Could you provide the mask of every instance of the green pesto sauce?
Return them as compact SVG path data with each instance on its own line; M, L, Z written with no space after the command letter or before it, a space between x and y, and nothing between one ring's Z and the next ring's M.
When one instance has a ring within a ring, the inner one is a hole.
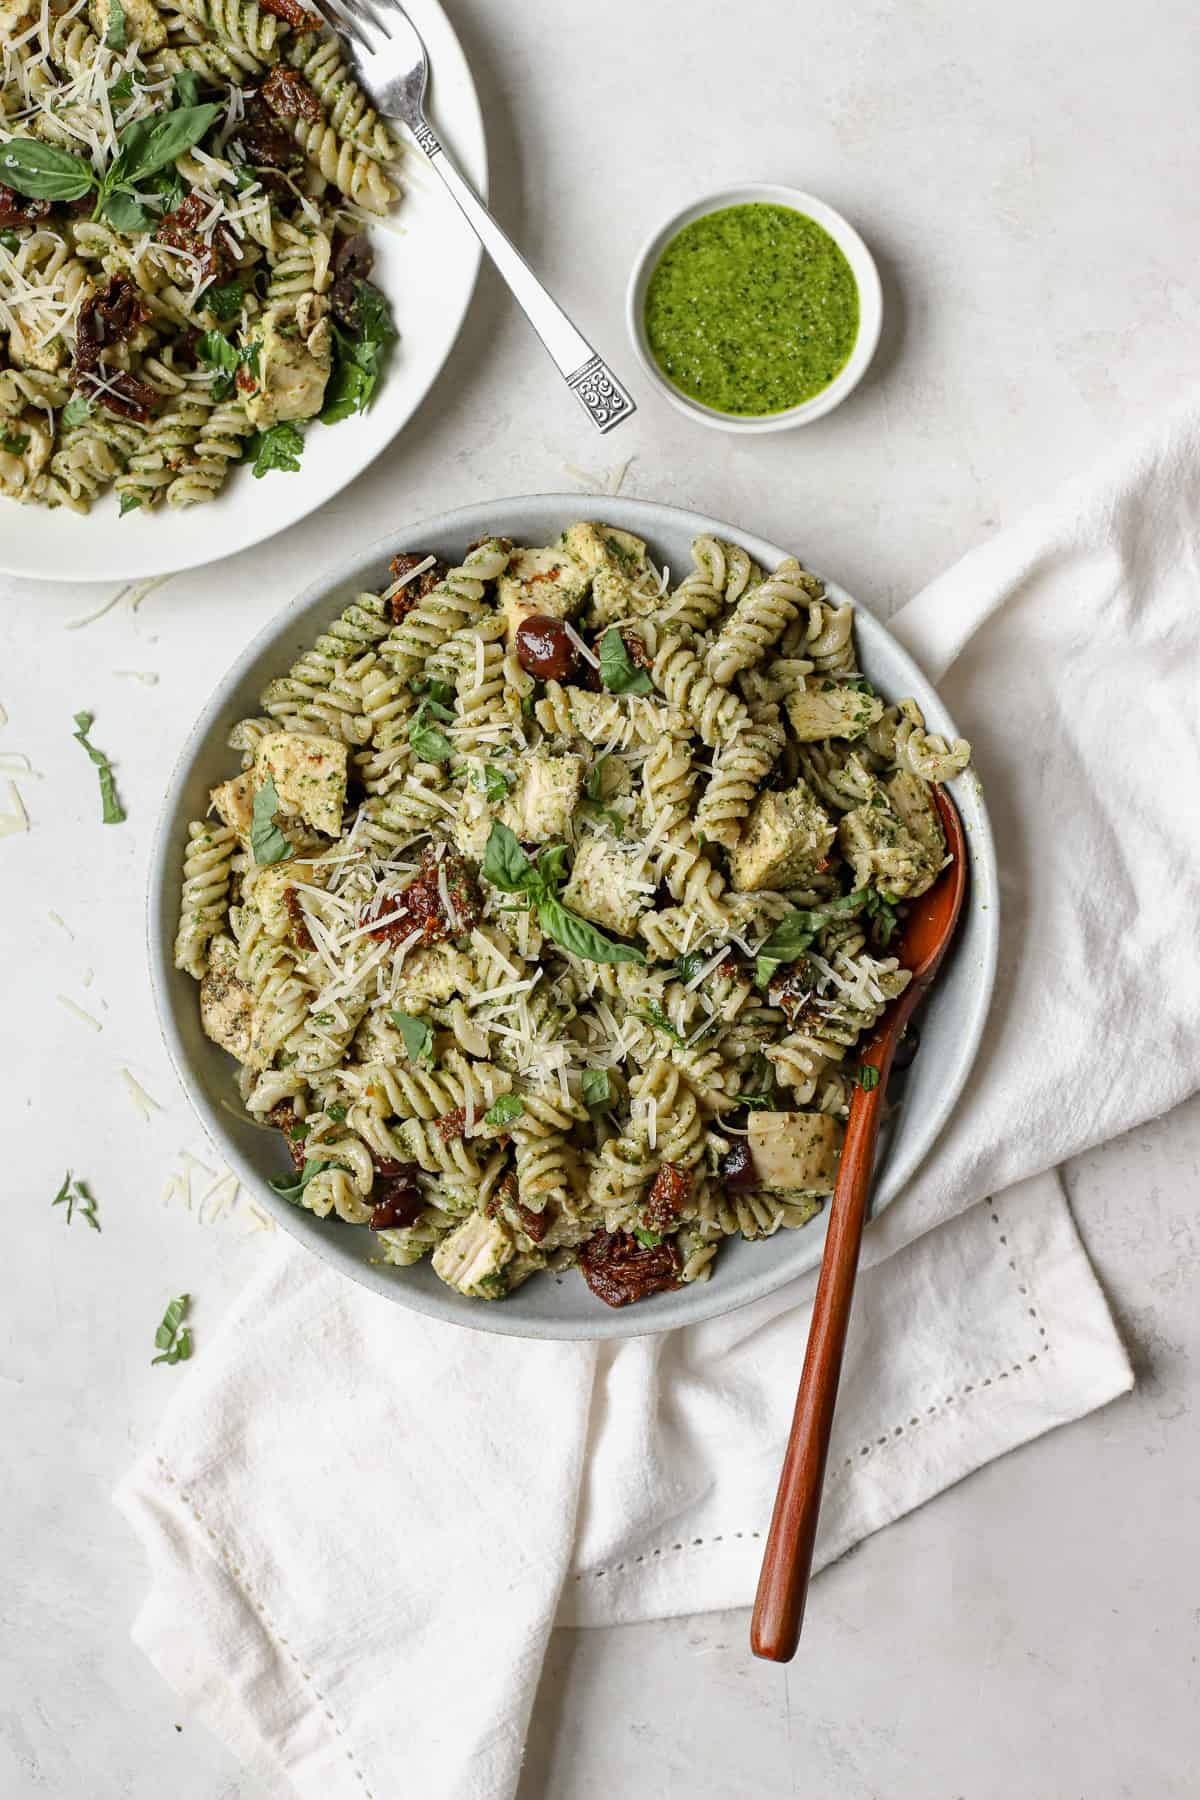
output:
M858 291L850 266L834 239L811 218L786 206L751 202L707 214L682 229L666 247L651 276L645 299L645 327L654 358L670 381L686 395L711 408L732 415L767 415L798 405L826 389L844 366L853 348L859 328Z

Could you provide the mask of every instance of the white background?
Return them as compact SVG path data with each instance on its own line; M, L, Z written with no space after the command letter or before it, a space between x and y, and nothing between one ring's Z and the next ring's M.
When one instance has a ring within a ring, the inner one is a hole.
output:
M951 560L1175 397L1197 365L1197 20L1193 5L884 3L714 5L462 1L453 10L482 90L499 215L633 391L643 410L608 440L594 436L496 283L486 275L452 364L400 443L348 492L285 539L179 580L75 633L63 627L114 591L0 582L0 753L25 752L43 778L17 777L34 830L0 842L3 1190L10 1217L1 1320L0 1794L74 1800L257 1800L225 1752L190 1722L126 1638L144 1581L137 1550L107 1498L184 1371L149 1367L153 1328L170 1293L192 1291L197 1354L266 1244L241 1200L217 1220L160 1197L184 1149L212 1165L160 1053L141 963L143 875L166 771L202 698L244 637L344 548L436 510L483 497L571 486L565 464L599 473L632 456L626 490L724 515L797 550L884 616ZM1200 1683L1200 1432L1192 1413L1200 1109L1195 1103L1070 1170L1076 1214L1137 1361L1141 1386L1127 1401L1005 1460L871 1542L816 1582L802 1654L786 1672L752 1662L742 1613L556 1637L538 1703L520 1800L743 1800L743 1796L907 1800L1112 1800L1195 1794ZM887 315L876 367L846 408L805 432L749 441L701 431L647 393L622 333L623 286L636 247L669 209L738 177L794 182L845 210L877 252ZM130 823L100 828L94 774L70 736L71 713L95 709L95 739L117 758ZM103 1234L48 1206L67 1163L92 1181ZM144 1124L122 1086L127 1065L164 1108ZM55 1002L61 992L96 1015L99 1034ZM115 672L157 672L153 688ZM1118 1020L1110 1076L1120 1080Z

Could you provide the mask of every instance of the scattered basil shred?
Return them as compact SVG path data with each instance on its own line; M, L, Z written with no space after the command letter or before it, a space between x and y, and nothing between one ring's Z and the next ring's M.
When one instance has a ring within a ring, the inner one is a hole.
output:
M268 866L286 859L292 852L292 845L275 821L281 802L272 776L268 775L256 791L252 808L251 846L256 865Z
M73 736L82 746L97 769L102 803L102 823L113 824L123 822L127 816L116 793L114 772L109 758L90 743L88 734L94 721L94 714L84 711L73 716L77 728Z

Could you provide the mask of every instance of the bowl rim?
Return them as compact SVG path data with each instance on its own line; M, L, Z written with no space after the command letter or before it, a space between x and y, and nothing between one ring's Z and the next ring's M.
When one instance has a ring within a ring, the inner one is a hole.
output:
M653 540L665 524L693 538L708 531L740 544L764 567L776 567L787 553L773 543L713 517L658 502L602 495L548 493L477 502L404 525L341 558L264 623L211 692L175 759L159 811L147 876L146 911L147 957L159 1033L189 1104L209 1138L246 1188L288 1233L352 1280L404 1307L465 1329L536 1339L586 1341L653 1335L728 1314L787 1285L820 1260L830 1208L801 1233L778 1234L771 1243L794 1239L793 1252L660 1297L674 1304L668 1317L650 1304L567 1319L528 1317L518 1294L495 1306L468 1302L451 1290L426 1292L403 1280L405 1270L356 1260L325 1223L277 1195L242 1150L195 1071L176 1015L175 998L184 991L194 1008L196 985L174 969L171 951L177 921L181 847L189 813L183 794L196 762L259 658L289 638L308 611L352 582L361 589L367 569L383 567L398 548L455 534L473 538L516 509L542 508L562 518L594 516ZM948 786L970 814L968 910L978 917L978 971L955 1039L952 1066L907 1155L885 1159L872 1201L873 1214L893 1202L932 1148L960 1097L978 1050L992 997L999 947L999 882L993 835L979 781L970 770ZM870 634L879 633L924 708L933 702L938 730L952 733L955 724L913 658L866 606L852 602ZM828 592L839 604L852 598L839 584L822 574ZM341 598L327 608L329 618L347 601Z
M713 429L743 434L757 434L793 429L816 421L838 407L861 382L874 356L882 328L883 292L874 256L858 231L842 213L815 195L782 183L742 182L719 189L682 206L649 234L635 258L626 288L626 327L635 353L644 372L662 396L680 413ZM657 260L678 232L698 219L731 206L756 203L777 204L805 214L828 232L848 259L859 292L859 329L848 360L831 383L810 399L777 413L748 417L726 414L692 398L672 383L657 362L650 347L644 324L645 292Z

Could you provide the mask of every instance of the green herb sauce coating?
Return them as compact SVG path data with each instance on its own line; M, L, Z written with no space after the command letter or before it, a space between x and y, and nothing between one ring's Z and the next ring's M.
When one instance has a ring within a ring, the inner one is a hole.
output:
M747 203L709 213L683 228L668 244L653 271L646 293L644 316L651 351L666 377L687 396L715 410L737 416L760 416L783 411L817 395L833 381L851 354L859 329L858 289L848 262L833 238L811 218L793 209L768 203Z

